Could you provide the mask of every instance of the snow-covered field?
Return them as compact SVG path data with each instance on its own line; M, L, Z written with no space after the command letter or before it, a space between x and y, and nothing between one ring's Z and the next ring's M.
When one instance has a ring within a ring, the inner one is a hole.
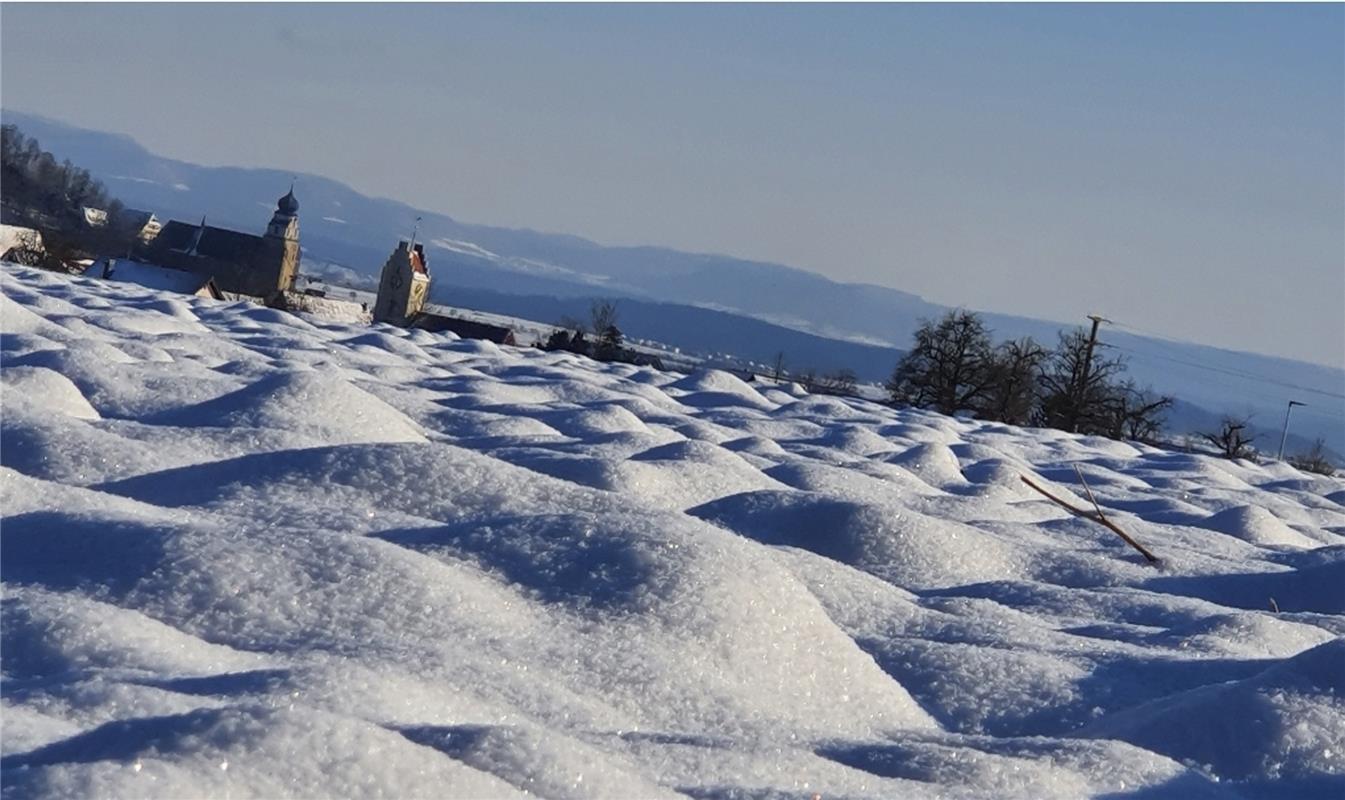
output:
M3 785L7 797L879 797L1342 797L1345 786L1345 482L1302 474L1280 463L1261 467L1049 431L1027 431L746 384L724 373L673 374L414 331L323 323L241 303L225 304L8 266L3 267L2 553ZM1104 527L1069 515L1019 482L1023 474L1082 506L1077 465L1109 516L1163 559L1155 569Z

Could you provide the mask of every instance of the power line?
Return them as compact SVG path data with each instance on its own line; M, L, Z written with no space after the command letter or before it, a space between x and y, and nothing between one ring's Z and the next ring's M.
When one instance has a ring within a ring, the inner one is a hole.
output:
M1210 366L1150 353L1142 352L1115 345L1099 343L1100 346L1121 350L1144 359L1157 359L1232 376L1243 381L1271 385L1296 391L1322 395L1335 399L1345 399L1345 396L1323 390L1240 372ZM1333 410L1332 404L1324 405L1315 403L1306 407L1303 413L1314 416L1345 420L1345 411Z
M1338 393L1269 378L1244 371L1214 366L1144 351L1136 350L1125 346L1107 343L1098 343L1102 346L1122 351L1144 358L1158 359L1190 367L1227 375L1261 383L1273 385L1298 391L1312 393L1345 401L1345 394Z
M1341 399L1345 399L1345 395L1338 394L1323 390L1298 386L1262 376L1257 374L1231 367L1215 367L1205 364L1184 361L1161 355L1130 350L1132 352L1172 361L1186 365L1213 371L1220 371L1254 380L1278 384L1286 387L1314 392ZM1148 338L1172 342L1176 344L1185 344L1164 334L1132 325L1128 323L1111 321L1113 325L1129 330ZM1120 349L1126 349L1118 345L1108 345Z

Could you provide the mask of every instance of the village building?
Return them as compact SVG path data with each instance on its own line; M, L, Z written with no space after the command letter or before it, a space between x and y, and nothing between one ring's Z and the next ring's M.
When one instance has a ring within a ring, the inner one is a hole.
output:
M192 272L139 262L128 259L107 259L98 262L85 274L93 275L109 281L132 283L151 289L174 292L219 300L227 299L211 277Z
M428 300L430 281L423 245L418 243L413 245L402 239L382 269L375 305L372 314L373 321L386 323L406 328L416 316L421 313Z
M48 258L41 233L36 229L5 224L0 226L0 260L27 266L41 266Z
M162 231L162 224L153 212L134 209L123 209L116 217L114 223L120 229L133 235L141 243L148 246Z
M91 228L101 228L106 226L108 222L109 216L107 210L85 206L81 210L85 224Z
M139 245L148 245L162 231L162 225L152 212L133 209L123 209L113 214L104 209L85 206L81 209L85 226L92 229L111 228L133 240Z
M515 345L515 338L510 328L433 313L427 310L431 280L423 245L402 240L384 265L372 316L373 322L436 332L452 332L461 338L487 340L498 344Z
M293 285L300 261L298 214L299 205L292 190L277 201L276 211L262 236L206 225L204 217L199 226L174 220L163 226L145 249L143 260L161 266L190 272L212 278L220 290L228 295L259 298L269 303L280 302Z

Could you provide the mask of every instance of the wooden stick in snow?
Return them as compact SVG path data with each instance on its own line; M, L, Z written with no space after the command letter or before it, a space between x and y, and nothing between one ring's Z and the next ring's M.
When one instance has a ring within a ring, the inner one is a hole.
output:
M1096 513L1076 506L1053 495L1025 476L1020 476L1021 480L1027 485L1050 500L1076 515L1096 522L1108 528L1121 537L1124 541L1143 555L1149 563L1156 564L1160 561L1156 556L1123 531L1103 515L1094 498L1094 505L1097 509ZM1087 490L1091 499L1091 490Z
M1078 465L1074 464L1074 470L1087 494L1090 501L1093 505L1097 515L1100 518L1104 517L1102 510L1086 481Z

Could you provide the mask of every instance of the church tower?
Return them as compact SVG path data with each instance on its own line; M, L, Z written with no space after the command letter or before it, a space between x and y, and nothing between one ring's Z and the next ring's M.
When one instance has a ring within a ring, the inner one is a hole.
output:
M403 239L383 267L372 317L374 322L382 322L402 327L408 326L423 310L429 295L430 280L423 245L419 244L410 245Z
M292 185L290 191L277 201L277 208L266 230L265 238L271 245L279 260L278 289L283 292L291 289L298 270L300 255L298 215L299 202L295 198Z

